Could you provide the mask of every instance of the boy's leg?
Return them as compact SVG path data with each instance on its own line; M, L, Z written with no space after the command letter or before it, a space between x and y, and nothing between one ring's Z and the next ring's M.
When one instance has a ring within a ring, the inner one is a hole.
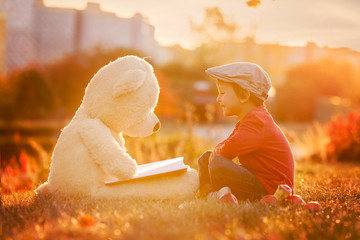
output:
M203 153L201 157L199 158L198 162L199 182L199 189L197 193L197 196L203 198L201 197L206 197L208 193L212 191L212 188L210 180L209 171L209 158L211 154L211 151L206 151L208 152Z
M233 194L239 199L258 199L263 196L268 194L264 187L258 178L248 170L241 166L222 156L216 155L213 159L211 163L209 164L210 178L211 183L214 189L217 190L225 186L227 186L231 188Z
M210 184L209 167L209 158L211 154L211 151L207 151L202 154L202 155L198 160L199 181L199 188L200 188L206 184Z

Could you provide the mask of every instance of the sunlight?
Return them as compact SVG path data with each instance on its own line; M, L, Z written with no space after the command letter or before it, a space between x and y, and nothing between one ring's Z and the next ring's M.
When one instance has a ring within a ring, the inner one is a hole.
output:
M202 13L202 10L210 6L221 6L220 10L230 17L236 20L236 23L242 28L242 34L253 34L259 42L276 42L287 45L294 46L304 46L309 41L313 41L322 46L347 46L354 49L360 50L360 41L353 41L349 42L350 37L353 33L358 32L360 21L357 14L359 7L356 2L349 2L339 5L338 3L325 1L323 0L315 3L309 2L302 2L291 0L285 2L275 1L262 1L261 5L255 8L246 6L246 2L257 4L261 1L235 1L237 0L227 1L226 5L216 0L208 1L196 1L190 9L186 7L186 3L182 1L172 1L172 5L162 4L160 0L153 2L142 1L140 0L129 2L120 2L113 0L102 1L94 0L90 2L101 3L101 8L110 12L114 12L120 17L130 18L138 12L149 19L149 22L155 26L156 30L155 34L158 41L165 45L180 44L187 48L193 48L197 46L194 42L191 31L189 27L189 20L192 19L198 20ZM84 9L88 1L84 0L73 1L68 0L43 0L47 6L64 7L70 7L80 9ZM177 18L173 18L173 12L168 9L177 9ZM343 40L336 34L332 34L337 31L341 31ZM333 33L324 38L321 36L329 31ZM254 24L258 26L255 31L250 27ZM285 23L279 16L289 19ZM172 31L175 26L179 31ZM296 8L295 12L291 11Z
M84 9L86 6L88 1L86 0L79 0L75 1L71 0L43 0L45 5L45 6L52 7L67 8Z
M276 89L272 86L269 91L268 96L269 94L269 98L275 97L276 95Z
M360 31L360 0L318 0L203 0L199 1L167 0L0 0L0 146L1 214L4 218L0 230L5 239L70 239L295 239L358 239L360 235L359 215L360 177ZM239 84L218 84L207 73L218 79Z

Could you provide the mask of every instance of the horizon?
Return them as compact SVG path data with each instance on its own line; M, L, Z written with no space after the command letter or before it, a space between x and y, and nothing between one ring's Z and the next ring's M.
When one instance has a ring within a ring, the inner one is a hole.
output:
M187 2L180 1L174 1L170 4L161 0L155 2L157 6L141 0L134 1L130 3L110 0L80 0L76 2L68 0L44 0L44 4L49 7L57 7L81 9L85 8L88 2L98 3L103 11L115 13L119 18L129 18L139 12L155 29L155 39L163 46L179 45L186 49L193 49L200 45L195 33L191 32L190 25L191 20L198 25L204 18L206 7L214 7L218 6L227 22L235 23L241 28L234 41L242 42L246 37L253 37L257 44L277 44L292 47L305 47L309 41L320 47L339 48L347 48L360 52L360 18L357 17L357 13L360 9L360 2L353 0L340 1L336 0L327 1L321 0L314 3L309 0L299 2L295 0L288 0L284 2L280 0L272 1L262 1L261 5L256 8L248 7L245 0L241 1L230 1L226 4L221 4L220 0L200 1L193 3L191 9L188 9ZM177 17L173 18L173 9L177 10ZM172 30L176 24L177 31Z

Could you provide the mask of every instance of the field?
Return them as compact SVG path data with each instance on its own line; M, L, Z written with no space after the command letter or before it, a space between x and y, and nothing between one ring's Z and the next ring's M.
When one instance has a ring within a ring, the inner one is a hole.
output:
M311 156L301 160L297 157L295 171L295 193L301 196L306 202L317 201L322 205L322 210L315 212L299 207L283 204L271 206L263 206L257 201L239 202L238 206L215 201L194 198L186 201L175 200L153 201L136 199L112 201L103 201L80 197L70 197L45 195L37 196L31 190L47 179L51 150L46 150L34 140L16 134L5 141L13 141L11 148L19 150L17 159L13 156L8 162L6 167L2 166L1 227L2 239L200 239L270 239L274 240L289 239L360 239L360 167L357 161L345 162L326 160L324 148L329 141L322 126L317 126L301 134L294 126L282 126L295 151L297 145L299 153ZM126 138L126 147L139 164L183 155L187 164L196 169L196 159L206 150L213 149L216 140L203 137L212 134L210 129L188 129L188 133L180 134L181 129L174 128L174 134L156 134L146 138ZM346 139L351 139L352 135L340 134ZM337 128L344 132L346 128ZM169 132L166 128L164 132Z
M45 196L37 196L31 191L2 195L2 232L5 239L360 239L360 167L352 164L323 164L304 162L298 162L296 168L296 194L300 195L307 201L318 201L324 209L316 213L307 210L286 205L266 207L257 202L240 202L239 206L216 202L212 200L193 199L182 202L174 200L160 201L143 201L139 200L113 201L96 201L84 198L82 199Z

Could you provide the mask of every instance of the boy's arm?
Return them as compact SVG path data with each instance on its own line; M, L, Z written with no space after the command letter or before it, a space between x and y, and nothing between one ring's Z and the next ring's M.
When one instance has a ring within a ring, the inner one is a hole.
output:
M136 160L132 159L130 155L126 153L125 148L120 147L119 143L114 139L109 128L103 124L100 120L96 119L85 119L81 124L81 129L79 130L80 136L84 144L88 150L92 159L105 171L108 175L116 177L120 179L125 179L133 177L136 173L137 169L137 165Z
M238 128L236 133L216 146L215 151L214 149L214 154L223 156L229 159L232 159L238 156L244 155L253 152L257 150L263 139L264 134L261 130L250 125L245 125Z

